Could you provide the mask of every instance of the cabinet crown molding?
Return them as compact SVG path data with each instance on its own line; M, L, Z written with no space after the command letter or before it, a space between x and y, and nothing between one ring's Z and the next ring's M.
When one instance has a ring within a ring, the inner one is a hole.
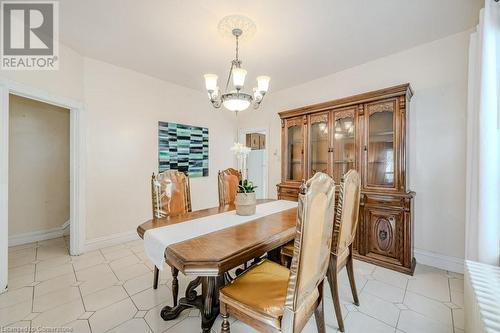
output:
M310 105L279 112L280 118L287 118L311 113L315 113L319 111L335 108L345 107L358 104L367 103L382 98L386 98L400 96L405 93L409 100L413 95L413 91L409 83L405 83L400 85L368 92L334 100Z

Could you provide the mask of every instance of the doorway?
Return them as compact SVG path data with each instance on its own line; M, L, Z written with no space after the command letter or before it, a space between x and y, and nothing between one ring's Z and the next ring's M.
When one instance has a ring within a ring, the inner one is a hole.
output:
M10 94L9 99L9 226L9 248L22 245L58 238L69 235L70 213L70 199L69 195L70 185L70 110L65 108Z
M0 79L0 293L7 291L8 281L9 215L9 174L10 154L9 150L10 96L13 95L63 108L69 110L69 120L70 124L69 135L70 146L69 157L69 215L70 255L78 255L84 253L85 241L85 160L85 132L83 128L85 114L82 103L68 98L60 97L48 92L34 88L24 84L6 79Z
M239 136L240 142L244 144L252 149L247 158L247 171L248 179L254 183L257 187L255 191L257 199L267 199L267 193L268 172L267 167L267 144L268 140L267 133L268 133L267 129L242 129Z

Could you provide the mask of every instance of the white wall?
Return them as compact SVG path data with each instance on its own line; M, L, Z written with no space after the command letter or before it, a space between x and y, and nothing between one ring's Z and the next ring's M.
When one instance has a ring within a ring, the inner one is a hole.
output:
M209 177L191 178L191 193L193 210L218 205L217 170L235 166L235 159L229 150L236 138L236 119L233 113L212 109L204 93L179 86L126 69L84 57L64 45L60 45L60 69L56 71L0 71L0 78L18 82L53 95L83 102L86 115L87 158L86 167L86 242L124 232L133 232L139 224L151 218L151 204L150 179L152 172L157 172L157 121L166 121L209 127Z
M467 66L468 43L469 31L448 37L358 66L288 89L276 92L270 91L263 104L263 110L254 112L242 113L238 120L238 127L254 128L270 126L270 134L268 138L269 164L269 197L276 197L276 189L274 185L280 182L280 122L277 113L288 109L348 96L408 82L412 85L415 93L410 110L410 131L409 146L410 188L416 192L415 227L415 248L457 258L464 258L465 182L465 157ZM262 113L256 117L256 112Z
M236 118L233 114L223 110L213 110L204 93L175 85L128 70L91 59L84 59L84 96L87 118L87 238L91 239L116 233L134 230L138 224L152 217L151 207L150 178L152 173L158 170L157 150L158 146L158 121L168 121L205 127L209 127L209 177L191 178L191 195L193 210L210 207L218 205L217 171L233 165L234 159L230 150L236 134Z

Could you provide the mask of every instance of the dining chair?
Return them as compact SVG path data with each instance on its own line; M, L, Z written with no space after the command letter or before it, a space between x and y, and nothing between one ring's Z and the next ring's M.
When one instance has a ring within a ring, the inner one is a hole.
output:
M293 257L294 247L294 242L292 241L282 246L280 250L281 260L281 264L287 267L290 267L292 258ZM301 187L299 188L299 192L303 191L303 187L306 180L302 180Z
M153 173L151 181L153 218L157 219L169 216L179 215L191 211L190 186L189 179L184 173L177 170L167 170L156 175ZM177 306L178 290L178 269L171 265L172 279L172 283L173 305ZM155 265L154 270L154 275L153 288L157 290L159 277L159 270Z
M339 195L336 210L329 266L327 276L330 287L339 329L342 332L344 332L344 325L341 310L338 288L338 274L345 266L347 272L355 306L359 306L359 301L355 282L353 264L353 242L355 237L358 221L360 197L360 177L357 171L353 170L349 170L344 176L339 187Z
M218 172L218 183L219 201L219 205L222 206L234 203L240 180L241 180L241 172L233 168L229 168Z
M314 312L318 332L325 332L323 301L323 282L326 276L331 248L334 213L335 182L328 175L321 173L317 173L308 182L304 190L299 196L298 212L294 246L294 252L290 269L268 260L263 261L253 266L220 290L219 296L220 310L222 318L221 332L230 332L229 316L235 317L251 326L260 332L300 332Z

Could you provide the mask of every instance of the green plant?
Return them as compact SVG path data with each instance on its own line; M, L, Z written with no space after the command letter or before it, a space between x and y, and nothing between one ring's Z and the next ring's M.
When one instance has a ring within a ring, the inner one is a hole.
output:
M246 179L244 180L240 180L238 188L238 193L253 193L257 187L252 185L254 184Z

